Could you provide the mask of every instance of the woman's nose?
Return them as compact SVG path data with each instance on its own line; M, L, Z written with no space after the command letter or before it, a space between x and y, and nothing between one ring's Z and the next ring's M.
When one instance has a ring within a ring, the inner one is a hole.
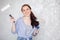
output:
M25 13L27 13L27 10L25 10Z

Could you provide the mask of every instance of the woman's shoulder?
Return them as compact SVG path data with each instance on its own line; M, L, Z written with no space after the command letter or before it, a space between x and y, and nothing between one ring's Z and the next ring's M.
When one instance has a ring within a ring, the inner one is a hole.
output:
M20 17L15 21L17 22L22 21L22 18L24 17Z
M20 17L16 20L20 20L24 17Z

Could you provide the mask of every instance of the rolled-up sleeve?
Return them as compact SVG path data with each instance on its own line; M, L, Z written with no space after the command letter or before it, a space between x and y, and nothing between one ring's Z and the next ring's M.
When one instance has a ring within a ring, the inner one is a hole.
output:
M18 33L18 28L19 24L17 20L15 23L15 32L13 32L12 30L10 31L14 34Z
M40 27L39 25L34 27L37 29L41 28Z
M17 20L15 24L16 31L14 32L18 33L18 30L19 24Z

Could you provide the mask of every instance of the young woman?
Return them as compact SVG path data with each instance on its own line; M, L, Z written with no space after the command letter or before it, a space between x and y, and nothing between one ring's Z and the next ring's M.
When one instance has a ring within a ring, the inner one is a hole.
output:
M24 6L23 4L21 10L24 16L19 18L15 23L15 19L13 18L11 18L12 25L12 29L11 27L13 33L17 33L18 37L17 40L32 40L32 36L34 36L38 33L39 25L39 21L38 23L37 19L33 13L30 6L28 4L24 4Z

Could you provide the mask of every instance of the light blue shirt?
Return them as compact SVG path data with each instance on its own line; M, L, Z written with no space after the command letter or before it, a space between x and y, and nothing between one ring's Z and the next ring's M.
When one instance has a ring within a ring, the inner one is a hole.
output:
M16 32L13 33L17 33L18 37L22 37L26 38L34 36L31 34L35 31L34 30L39 28L39 26L36 28L35 26L33 29L31 25L26 25L24 22L22 17L20 17L16 22L15 24L16 28ZM29 26L31 27L28 27Z

